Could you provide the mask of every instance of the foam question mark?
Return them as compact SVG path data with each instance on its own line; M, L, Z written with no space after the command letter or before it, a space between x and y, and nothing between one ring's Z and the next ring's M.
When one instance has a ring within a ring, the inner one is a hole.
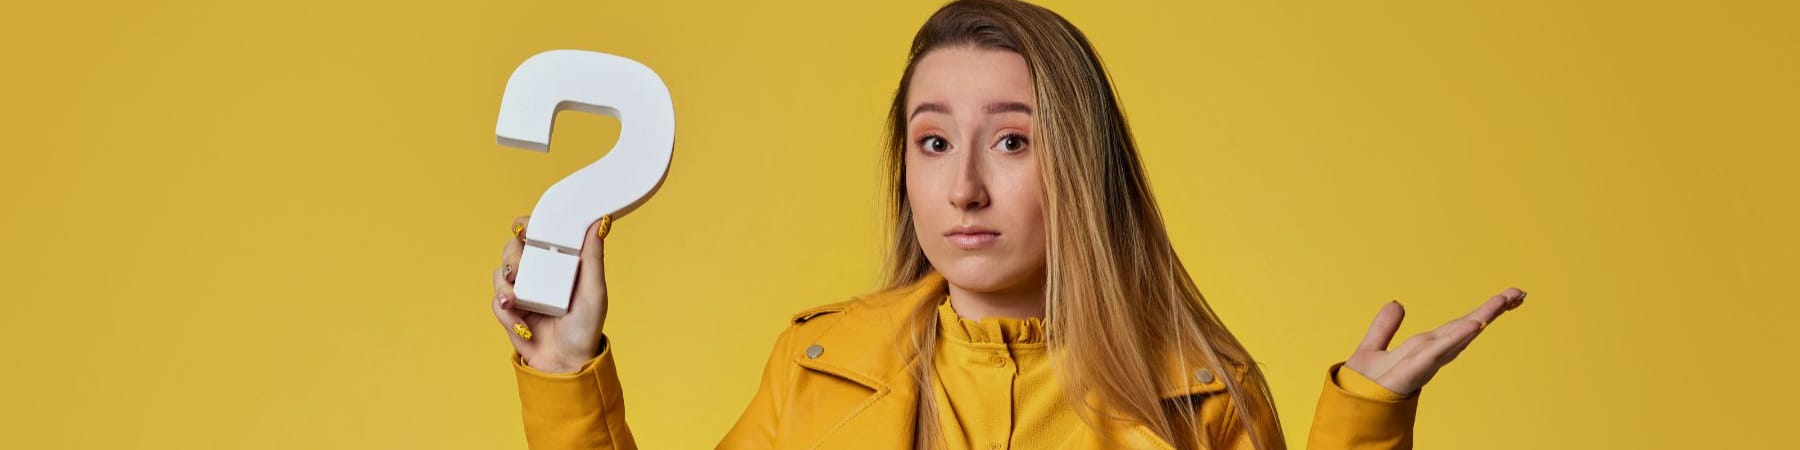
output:
M547 152L556 112L569 109L613 116L622 122L617 142L609 153L552 185L541 197L532 212L515 284L516 303L521 309L560 317L568 311L587 227L602 216L611 215L615 220L631 212L655 193L666 176L672 158L674 134L674 110L667 86L652 69L634 60L603 53L578 50L551 50L532 56L517 67L508 80L501 103L495 134L500 145Z

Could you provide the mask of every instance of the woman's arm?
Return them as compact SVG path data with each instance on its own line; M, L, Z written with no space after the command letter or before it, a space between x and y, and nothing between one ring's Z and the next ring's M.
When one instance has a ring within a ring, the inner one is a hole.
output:
M609 344L603 338L601 354L581 365L573 373L547 373L524 364L516 352L512 358L521 401L521 408L528 445L533 449L605 449L624 450L637 449L626 421L621 388Z
M621 391L609 344L602 332L608 306L604 275L601 222L592 223L580 251L574 291L569 310L563 316L549 316L512 308L515 302L513 287L529 217L521 217L513 222L513 236L502 250L502 266L493 271L495 294L491 308L514 349L512 361L519 390L527 440L532 448L571 449L636 449L625 420Z
M603 339L601 355L581 365L574 373L560 374L546 373L523 364L515 352L513 363L520 393L527 440L532 449L636 449L635 443L626 422L622 393L609 343ZM790 344L793 328L779 336L766 365L759 389L735 425L719 443L718 449L767 449L773 444L778 427L781 391L793 374L795 366L782 350Z
M635 441L627 425L622 391L609 341L601 331L605 320L606 294L599 223L590 227L580 254L581 262L571 310L562 317L550 317L511 309L512 284L528 217L520 217L514 224L514 237L503 250L503 266L495 271L495 314L516 350L511 357L519 390L526 437L531 449L636 449ZM719 444L720 449L768 448L772 443L777 429L779 391L793 374L794 364L783 356L795 328L790 328L779 337L767 363L760 388L738 422ZM526 323L531 333L516 332L519 323Z
M1470 313L1428 332L1413 336L1394 349L1387 349L1404 316L1404 309L1397 301L1384 305L1363 340L1349 360L1329 367L1308 440L1310 450L1367 450L1412 449L1413 429L1420 389L1443 367L1460 355L1485 328L1502 314L1522 305L1526 292L1513 288L1494 296ZM1247 431L1240 423L1230 396L1216 395L1205 400L1197 412L1208 421L1213 440L1221 449L1254 450Z
M1356 350L1346 362L1332 366L1319 400L1309 441L1309 449L1412 449L1412 432L1420 389L1443 367L1460 355L1484 329L1503 313L1522 305L1526 293L1514 287L1489 299L1467 315L1444 324L1433 330L1410 337L1394 349L1388 348L1404 317L1404 307L1395 301L1383 306Z
M621 388L609 344L603 341L601 354L569 374L549 374L520 363L517 353L512 357L520 394L527 440L532 449L635 449L636 445L626 422ZM716 447L723 450L769 448L773 443L778 426L780 390L792 373L794 364L782 356L792 333L792 328L779 337L766 365L759 389L738 421Z
M1413 418L1417 403L1417 396L1403 396L1387 390L1371 380L1343 367L1341 363L1332 366L1328 372L1310 434L1309 448L1317 450L1330 449L1374 450L1411 448ZM1239 410L1229 395L1219 394L1206 397L1195 411L1200 423L1204 424L1214 448L1234 450L1256 450L1242 421ZM1244 380L1247 385L1255 380Z
M1308 441L1308 448L1312 450L1353 449L1357 450L1412 449L1413 425L1418 403L1418 395L1398 395L1340 363L1332 366L1328 371L1323 389L1320 395Z

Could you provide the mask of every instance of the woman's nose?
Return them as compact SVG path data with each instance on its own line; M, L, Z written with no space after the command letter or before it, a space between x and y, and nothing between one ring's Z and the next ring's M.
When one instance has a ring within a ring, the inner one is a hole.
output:
M950 194L950 201L952 206L960 210L970 210L979 209L987 206L990 200L985 189L985 182L980 164L979 151L963 151L961 155L955 170L956 174Z

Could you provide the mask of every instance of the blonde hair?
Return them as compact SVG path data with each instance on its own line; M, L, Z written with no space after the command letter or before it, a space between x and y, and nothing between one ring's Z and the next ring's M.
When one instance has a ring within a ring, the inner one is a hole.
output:
M1019 53L1028 63L1037 101L1033 137L1042 176L1047 243L1046 312L1050 348L1070 405L1097 431L1102 420L1125 420L1145 425L1180 449L1215 448L1189 400L1164 401L1162 393L1189 388L1162 376L1170 365L1192 368L1188 361L1198 362L1222 376L1240 424L1257 449L1268 450L1286 448L1272 398L1257 363L1215 315L1174 252L1107 73L1085 36L1064 18L1044 8L1011 0L962 0L942 6L918 31L890 111L885 161L888 180L891 246L885 267L885 284L891 289L913 284L932 270L915 233L905 182L906 130L905 102L915 66L924 54L939 48L964 45ZM942 445L929 373L937 336L936 302L927 302L915 313L912 341L919 351L920 410L917 426L920 448Z

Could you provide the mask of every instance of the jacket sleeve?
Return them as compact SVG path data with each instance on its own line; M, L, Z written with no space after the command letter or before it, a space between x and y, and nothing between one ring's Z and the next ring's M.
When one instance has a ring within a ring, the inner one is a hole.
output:
M527 443L531 449L598 449L633 450L637 447L626 423L620 385L610 348L610 341L603 336L601 354L581 366L578 371L568 374L551 374L542 372L523 364L519 354L513 353L512 360L519 389Z
M1329 369L1312 427L1308 448L1312 450L1379 450L1412 448L1412 427L1417 405L1417 395L1403 396L1390 391L1338 362ZM1204 417L1218 419L1208 421L1208 433L1218 449L1255 450L1249 434L1241 425L1235 406L1227 396L1211 396L1201 406L1200 414Z
M1317 406L1308 444L1310 450L1348 450L1409 449L1413 448L1413 428L1419 394L1403 395L1393 392L1339 363L1330 367Z
M779 421L786 397L783 391L790 383L796 364L788 351L795 327L791 327L780 335L768 359L757 391L737 422L716 447L721 450L740 450L773 448L780 425Z

